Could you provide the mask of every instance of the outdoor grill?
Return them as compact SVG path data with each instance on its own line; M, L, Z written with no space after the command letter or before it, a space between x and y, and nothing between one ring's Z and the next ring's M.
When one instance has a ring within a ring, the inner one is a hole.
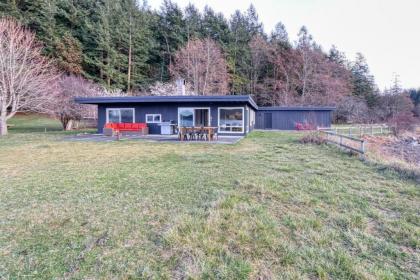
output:
M161 128L161 134L164 135L170 135L175 133L175 125L174 121L164 121L159 124L159 125Z

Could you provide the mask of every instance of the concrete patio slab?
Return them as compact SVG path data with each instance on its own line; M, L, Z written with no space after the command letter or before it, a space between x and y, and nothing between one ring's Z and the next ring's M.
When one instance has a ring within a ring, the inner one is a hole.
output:
M219 136L218 140L212 141L196 140L180 141L177 135L142 135L128 134L120 136L120 141L133 140L145 141L156 142L162 142L185 143L195 143L218 144L234 144L240 141L244 136ZM64 141L87 142L109 142L118 141L117 136L105 136L102 134L89 134L80 134L69 136L64 137Z

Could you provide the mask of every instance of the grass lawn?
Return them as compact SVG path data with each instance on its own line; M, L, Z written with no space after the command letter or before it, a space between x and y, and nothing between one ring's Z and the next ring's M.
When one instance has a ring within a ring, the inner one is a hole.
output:
M138 141L125 141L106 143L86 143L62 141L63 136L57 123L50 120L20 116L14 119L10 135L0 140L0 278L66 278L70 279L125 278L169 279L174 278L237 279L306 278L341 279L418 279L420 272L419 260L420 227L419 186L389 170L369 165L330 146L303 145L298 143L299 133L254 132L236 145L218 145L178 143L154 143Z

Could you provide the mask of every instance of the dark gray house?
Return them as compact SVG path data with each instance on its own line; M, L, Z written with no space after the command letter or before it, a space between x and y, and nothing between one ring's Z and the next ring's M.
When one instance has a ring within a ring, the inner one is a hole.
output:
M245 135L255 128L262 129L294 129L297 122L310 122L317 126L329 127L331 123L331 113L334 108L328 107L258 107L250 95L227 95L223 96L148 96L126 97L106 97L76 98L76 102L83 104L89 104L98 105L98 132L102 132L104 125L109 122L147 123L150 134L161 134L161 122L171 122L180 126L209 126L218 127L218 135Z

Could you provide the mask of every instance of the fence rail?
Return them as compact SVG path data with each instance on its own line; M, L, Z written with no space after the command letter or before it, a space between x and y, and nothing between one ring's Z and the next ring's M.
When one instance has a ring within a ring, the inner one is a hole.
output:
M360 126L338 127L318 128L319 131L326 131L331 132L337 134L362 137L365 135L377 135L388 134L392 133L392 128L386 125L371 125L369 126Z
M366 150L365 140L346 135L338 134L337 133L325 130L319 130L319 133L324 136L327 142L335 144L339 146L358 153L365 154Z

